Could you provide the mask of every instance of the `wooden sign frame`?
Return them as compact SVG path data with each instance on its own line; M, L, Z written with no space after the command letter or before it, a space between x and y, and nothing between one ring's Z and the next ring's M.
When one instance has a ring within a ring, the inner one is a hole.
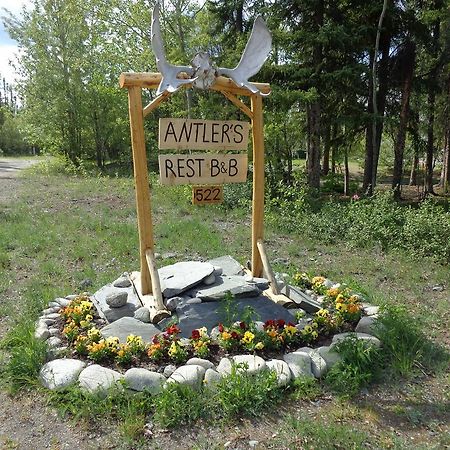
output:
M137 287L140 295L145 297L153 293L154 304L150 304L153 322L168 315L163 303L159 279L154 256L154 244L150 192L148 179L146 151L143 120L172 94L165 91L144 107L142 103L142 88L156 89L161 81L161 73L122 73L119 80L120 88L128 89L129 112L134 173L136 192L136 202L140 249L140 279ZM245 87L239 87L229 78L221 76L216 78L215 82L210 89L221 93L232 103L251 119L253 155L252 233L252 256L251 263L252 275L257 278L263 275L263 261L261 257L261 249L263 253L264 215L264 147L262 95L253 93ZM265 83L253 83L261 93L266 94L270 93L270 85ZM251 109L239 99L237 95L250 97ZM181 87L192 87L189 83Z

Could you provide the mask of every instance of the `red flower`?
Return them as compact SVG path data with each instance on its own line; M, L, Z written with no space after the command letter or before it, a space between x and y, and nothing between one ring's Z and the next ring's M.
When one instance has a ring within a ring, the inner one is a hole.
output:
M224 328L222 324L221 323L218 325L218 329L221 334L224 330Z
M288 326L293 327L295 327L295 323L294 325L291 321L290 323L289 321Z
M239 339L239 335L236 331L232 331L231 334L232 339Z
M192 339L197 340L200 338L200 333L198 329L194 329L192 332L192 336L191 334Z
M276 326L275 325L275 321L273 320L267 320L264 325L263 328L266 329L270 327Z
M246 330L247 326L246 326L245 322L241 321L239 325L242 330Z
M159 343L159 335L155 335L152 339L152 343L155 344Z
M279 328L283 328L285 325L285 321L283 319L279 319L278 321L277 319L277 325Z
M180 333L180 329L174 324L166 329L166 333L170 335L175 335L179 333Z

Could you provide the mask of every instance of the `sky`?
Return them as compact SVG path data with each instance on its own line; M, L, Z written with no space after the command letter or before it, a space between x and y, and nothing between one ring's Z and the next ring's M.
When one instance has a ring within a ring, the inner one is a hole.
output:
M11 39L4 28L3 21L0 21L0 72L1 78L5 77L8 83L14 82L16 75L13 68L9 65L9 61L14 58L15 53L17 53L17 43ZM10 11L15 15L19 15L24 5L31 5L31 0L0 0L0 17L5 15L3 8L5 8Z

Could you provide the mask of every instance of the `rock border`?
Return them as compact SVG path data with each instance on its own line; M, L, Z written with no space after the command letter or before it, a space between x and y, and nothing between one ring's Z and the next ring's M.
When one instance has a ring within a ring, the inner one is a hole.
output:
M261 356L248 354L236 355L222 358L217 366L207 359L191 358L182 367L167 366L163 374L143 368L132 367L123 374L97 364L87 364L81 360L60 357L69 347L63 346L59 328L54 325L60 317L60 310L68 305L78 295L70 295L63 298L57 298L49 303L48 308L44 309L36 324L35 337L47 342L49 362L45 363L40 371L39 377L43 386L51 390L61 389L78 384L83 390L103 396L114 386L125 387L136 392L147 391L155 395L159 393L172 382L188 385L198 390L204 387L212 387L231 372L232 366L236 365L238 372L254 374L264 370L274 370L280 386L285 386L297 378L304 377L320 379L336 364L342 359L333 348L349 336L354 336L365 341L370 345L380 346L381 342L373 334L375 322L380 308L363 302L365 315L359 321L354 332L334 334L331 345L316 348L302 347L293 352L284 353L283 359L264 360Z

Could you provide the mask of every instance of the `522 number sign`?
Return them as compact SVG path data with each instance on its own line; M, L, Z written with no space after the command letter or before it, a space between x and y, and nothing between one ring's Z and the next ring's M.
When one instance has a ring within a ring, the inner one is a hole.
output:
M192 202L194 205L219 204L223 202L223 186L194 186L192 189Z

